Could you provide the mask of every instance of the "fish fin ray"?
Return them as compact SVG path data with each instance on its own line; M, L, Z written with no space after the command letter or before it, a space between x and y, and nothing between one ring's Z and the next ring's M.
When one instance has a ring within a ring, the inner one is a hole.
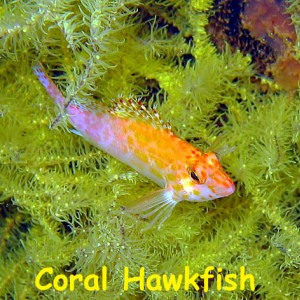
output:
M166 189L161 189L150 194L144 197L141 202L134 206L130 207L125 207L125 211L134 214L140 214L141 218L154 217L150 221L150 223L142 230L145 231L151 228L156 223L158 223L158 230L165 221L171 214L173 209L178 202L173 199L173 195L171 191Z
M149 124L154 127L166 130L168 130L172 133L171 125L167 122L164 122L157 111L154 109L149 109L144 106L139 99L133 97L128 99L121 97L114 101L113 101L109 111L112 115L115 115L121 118L129 118Z

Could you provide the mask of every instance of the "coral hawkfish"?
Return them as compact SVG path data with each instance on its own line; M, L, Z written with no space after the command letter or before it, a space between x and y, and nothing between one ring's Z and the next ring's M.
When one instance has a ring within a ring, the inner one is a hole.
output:
M141 213L144 218L153 217L147 228L158 222L158 228L168 218L177 203L184 200L191 201L205 201L227 196L235 191L234 183L222 168L219 161L213 152L205 153L195 148L190 144L176 136L171 129L170 125L164 123L156 111L148 110L138 100L119 98L109 108L99 102L79 103L73 99L67 102L58 88L47 75L42 66L38 64L33 67L35 73L49 94L64 113L74 128L75 132L96 146L137 171L157 184L161 188L140 200L136 206L125 208L129 213Z

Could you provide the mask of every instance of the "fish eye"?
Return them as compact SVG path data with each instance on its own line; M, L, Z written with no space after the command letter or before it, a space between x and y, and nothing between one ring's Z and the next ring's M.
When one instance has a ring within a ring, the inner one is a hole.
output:
M206 178L205 177L201 178L199 178L195 171L190 167L188 167L187 170L189 174L191 179L196 182L200 184L204 184L206 180Z
M191 171L190 174L191 178L196 181L199 182L200 182L199 178L198 177L194 171Z

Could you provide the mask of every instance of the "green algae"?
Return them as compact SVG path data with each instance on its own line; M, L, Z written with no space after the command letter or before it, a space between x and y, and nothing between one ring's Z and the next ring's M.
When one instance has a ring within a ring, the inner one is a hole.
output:
M249 58L237 53L218 54L204 30L212 1L95 1L47 1L3 1L0 8L0 141L0 252L0 295L7 299L193 299L294 299L299 297L299 270L300 262L299 213L300 179L299 156L300 138L299 95L270 90L264 93L250 79L254 74ZM217 151L221 156L222 163L237 183L236 193L228 198L202 203L180 203L160 231L154 229L141 233L146 221L124 213L120 206L128 201L158 189L155 185L126 166L69 132L63 119L53 131L48 128L58 111L32 72L31 65L38 60L42 62L67 98L72 97L84 102L91 98L107 102L121 94L125 96L134 95L151 98L164 120L169 120L176 133L201 149ZM125 265L135 277L144 266L146 274L181 274L185 266L189 266L192 272L202 273L209 266L220 267L225 271L221 274L237 273L242 265L255 277L255 292L247 284L245 290L217 291L217 281L212 279L208 292L196 291L192 286L187 292L183 287L177 291L141 291L138 284L131 284L128 291L123 291ZM55 274L100 274L103 264L109 268L107 291L92 292L86 290L81 283L73 290L57 291L53 288L40 292L35 285L35 275L45 267L53 267ZM299 3L295 0L290 7L292 14L299 10Z

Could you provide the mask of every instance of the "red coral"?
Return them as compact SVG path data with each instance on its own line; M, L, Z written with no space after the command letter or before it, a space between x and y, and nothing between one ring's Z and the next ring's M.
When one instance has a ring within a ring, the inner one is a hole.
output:
M267 67L267 71L271 73L277 83L286 90L290 91L297 88L300 77L300 62L294 57L293 46L296 41L297 36L290 15L286 13L286 8L284 4L279 1L265 0L251 0L246 3L244 10L242 19L244 28L249 30L251 36L265 43L272 48L277 58L275 62Z
M276 82L286 90L291 91L297 88L299 83L300 77L300 62L290 53L286 52L283 56L278 57L276 63L272 64L269 69L273 76Z
M252 60L256 67L258 73L272 77L284 90L291 91L297 89L300 78L300 62L295 58L294 45L297 38L295 28L292 22L291 17L286 11L287 7L284 0L215 0L215 14L210 17L207 29L219 50L223 51L225 41L230 44L233 50L238 48L245 54L251 54Z
M246 3L243 14L243 26L250 31L250 34L254 37L258 39L263 39L273 47L273 49L277 47L280 48L278 50L282 49L282 45L286 45L288 43L295 43L296 39L296 32L291 20L290 15L285 12L286 8L283 3L278 3L278 1L264 0L265 1L257 0L251 0ZM277 41L274 43L273 41Z

